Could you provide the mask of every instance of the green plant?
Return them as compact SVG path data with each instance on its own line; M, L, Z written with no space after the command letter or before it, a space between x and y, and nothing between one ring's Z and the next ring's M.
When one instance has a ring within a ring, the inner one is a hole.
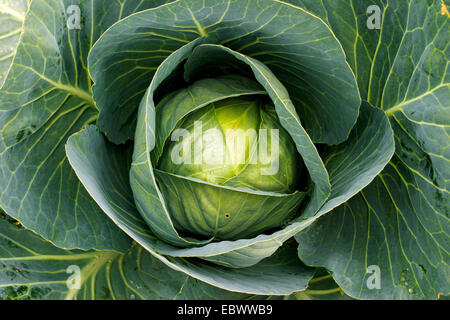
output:
M0 13L7 29L0 41L20 33L17 45L5 44L5 81L0 93L0 205L6 214L0 220L0 280L0 298L123 298L161 299L178 298L256 299L294 294L295 299L340 292L357 299L434 299L449 292L448 243L449 217L448 164L449 84L448 63L449 23L441 1L390 0L360 1L275 0L81 1L38 0L0 3ZM368 7L375 5L383 15L380 29L368 28ZM220 166L194 160L205 153L222 155ZM196 138L195 127L200 119L211 136ZM246 130L275 130L276 134L264 136L242 134ZM228 138L226 128L242 129L237 135L241 145ZM262 146L277 152L258 157ZM182 140L172 135L177 129L185 136ZM335 281L340 289L324 289Z

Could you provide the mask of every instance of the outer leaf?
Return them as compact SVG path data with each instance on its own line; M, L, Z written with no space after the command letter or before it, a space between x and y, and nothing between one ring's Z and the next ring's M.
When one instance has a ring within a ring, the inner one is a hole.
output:
M449 22L447 17L440 14L441 1L389 1L386 9L377 53L372 68L375 72L371 82L369 99L385 111L393 127L396 145L395 154L391 162L372 184L344 206L340 207L332 214L323 218L309 230L299 235L297 239L300 243L300 256L308 264L323 265L332 271L335 278L347 293L358 298L417 298L434 299L441 293L447 294L450 290L449 273L449 224L450 200L448 185L449 106L450 97L448 65ZM366 285L368 265L377 265L381 272L381 290L369 290ZM318 232L328 234L327 239L317 239ZM313 257L313 246L324 249ZM393 39L392 46L386 46L386 39ZM341 225L342 229L337 233L336 225Z
M372 6L378 6L383 14L388 11L396 11L397 18L403 19L403 12L383 5L384 0L288 0L285 1L306 9L322 18L329 26L341 44L346 54L347 60L354 73L357 80L360 95L362 99L367 100L369 83L373 73L378 71L372 69L372 62L375 55L380 34L379 29L368 29L367 24L369 18L368 9ZM398 44L388 39L385 43L380 43L381 46L394 47ZM399 3L405 2L400 0Z
M345 140L356 120L360 101L354 77L346 61L341 47L327 26L319 19L299 8L282 2L269 0L207 0L202 2L193 0L180 0L170 4L134 15L113 26L96 44L90 56L89 62L95 84L94 90L95 98L101 110L99 125L113 142L122 142L133 137L137 101L142 95L160 63L175 50L198 38L206 38L208 42L218 43L256 59L267 65L283 83L289 91L306 129L314 141L335 144ZM108 79L116 79L112 84Z
M266 93L262 87L257 83L246 78L237 76L223 76L225 77L209 78L203 79L190 86L189 89L181 89L171 94L168 94L156 107L156 130L158 134L156 136L155 148L152 152L155 159L155 163L157 163L162 153L164 145L166 141L179 122L187 115L192 112L214 102L234 97L250 95L265 95Z
M169 229L172 222L178 231L184 230L208 237L213 236L217 239L236 239L253 237L266 230L278 227L294 215L295 210L303 199L306 194L298 192L291 194L280 194L268 192L256 192L239 188L220 186L182 177L183 173L171 174L156 170L156 177L159 189L163 196L165 205L170 213L170 220L166 219ZM186 89L182 89L162 101L156 108L156 134L155 148L152 152L153 158L158 158L164 143L178 122L189 113L213 102L223 99L251 94L264 94L265 92L257 83L242 77L232 76L225 76L212 79L205 79L197 81ZM158 213L145 211L140 214L153 226ZM138 198L147 201L148 195L137 195ZM145 134L138 132L137 139ZM157 162L152 159L155 167ZM248 260L245 264L251 265ZM165 61L161 66L165 66ZM142 184L149 182L143 181Z
M108 27L118 19L136 10L150 7L154 2L84 0L79 2L84 21L80 29L68 30L65 12L74 1L42 0L31 3L24 25L20 43L7 79L0 93L0 205L13 217L29 228L60 246L68 248L92 248L126 250L130 242L101 211L87 194L68 163L64 150L64 144L69 135L79 130L87 124L96 121L97 111L90 93L91 83L87 68L87 54L96 38Z
M16 51L17 45L21 32L23 22L28 5L28 0L1 0L0 3L0 89L2 86L7 74Z
M403 166L399 171L390 164L382 174L378 176L372 184L344 205L339 207L331 214L324 216L312 228L296 237L300 244L299 252L302 260L311 265L322 265L331 270L336 281L351 297L370 299L436 299L440 293L449 294L449 280L448 255L445 251L447 244L445 238L449 231L446 218L427 216L433 209L426 201L420 191L412 185L408 188L397 184L396 179L406 179L414 183L415 178L410 174L403 176L407 172ZM381 284L379 290L375 289L370 290L367 284L374 269L368 269L369 265L379 267ZM393 198L389 190L407 195L403 198Z
M294 293L287 299L292 300L352 300L352 298L346 295L333 279L333 277L324 269L320 269L318 268L315 274L314 278L311 279L306 290Z
M261 235L252 240L224 241L217 243L212 243L199 248L178 249L160 241L152 235L133 203L133 196L127 180L128 167L124 165L126 161L126 152L108 142L95 127L89 126L83 131L70 138L66 148L69 159L77 174L91 195L110 218L124 231L134 239L153 255L171 267L210 284L228 290L256 294L285 295L305 288L313 273L313 269L306 268L298 263L292 243L284 246L274 254L279 245L294 235L293 227L287 227L288 231L279 232L269 236ZM258 263L250 268L234 269L200 261L199 257L221 263L240 265L244 262L248 265ZM196 257L194 259L176 257ZM263 257L270 257L259 262ZM307 222L297 225L305 226ZM279 243L275 248L273 242Z
M71 251L59 249L29 231L14 225L3 216L0 220L0 300L6 299L130 299L235 299L258 298L221 290L194 279L182 273L170 269L138 245L133 245L126 253L122 254L110 251L96 251L84 252L75 250ZM76 277L75 269L80 271L80 288L67 286L76 284L70 280Z

